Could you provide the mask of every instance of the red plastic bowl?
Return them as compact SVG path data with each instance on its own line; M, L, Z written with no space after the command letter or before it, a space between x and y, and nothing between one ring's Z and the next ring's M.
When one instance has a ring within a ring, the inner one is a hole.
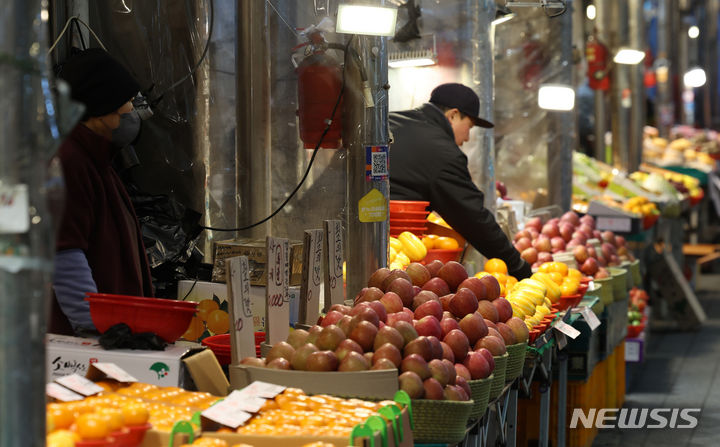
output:
M145 424L132 426L127 426L130 432L130 433L125 439L126 447L137 447L141 445L143 441L144 437L146 433L152 426L149 422Z
M459 257L463 250L461 247L457 249L428 249L426 257L422 261L422 263L427 264L437 259L445 263L452 261L458 261Z
M175 306L191 308L195 309L198 303L193 301L187 301L157 298L152 298L113 294L93 293L87 293L87 296L109 299L119 301L127 301L145 304L155 304L158 300L162 299L175 305Z
M401 218L395 219L391 217L389 223L390 221L390 227L424 227L427 225L427 221L424 219L409 219Z
M636 338L641 334L644 329L646 325L642 323L638 325L628 325L627 328L627 338Z
M107 437L103 439L93 440L83 440L75 441L75 447L114 447L117 445L116 440L112 437Z
M90 304L90 314L96 328L100 333L104 333L112 326L119 323L126 323L134 333L147 332L152 332L171 344L178 339L187 329L195 312L197 302L192 307L185 305L176 305L174 300L156 299L148 299L144 301L104 298L89 295L86 299Z
M425 211L430 204L429 202L425 201L410 201L390 200L389 206L390 212L404 212L409 211L414 212Z
M227 365L231 363L231 357L230 334L219 334L203 339L201 343L211 349L215 355L218 361L222 365Z
M430 211L395 211L391 210L389 214L390 220L399 219L407 219L422 220L426 220L426 219Z
M426 227L392 227L391 225L389 232L390 236L397 237L402 233L406 231L410 232L414 234L419 237L423 236L426 233L427 229Z
M576 295L562 296L560 297L559 306L560 310L566 310L573 307L577 306L582 299L583 294L574 294Z

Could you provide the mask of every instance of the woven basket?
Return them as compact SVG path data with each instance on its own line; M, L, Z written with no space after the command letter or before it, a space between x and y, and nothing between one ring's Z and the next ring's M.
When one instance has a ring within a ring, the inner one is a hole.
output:
M412 401L412 409L414 421L414 427L413 434L414 442L419 444L428 443L454 444L460 442L465 438L468 420L474 405L474 401L448 401L419 399Z
M507 352L509 357L507 363L505 377L505 381L510 381L522 375L525 362L527 342L524 342L506 346Z
M474 402L472 410L470 414L470 419L480 419L484 414L487 408L489 401L490 389L493 378L492 374L487 379L471 380L467 382L471 390L471 398Z
M489 399L493 399L497 397L501 394L505 384L506 374L506 369L509 356L507 352L501 356L494 356L495 368L493 372L493 378L491 383Z

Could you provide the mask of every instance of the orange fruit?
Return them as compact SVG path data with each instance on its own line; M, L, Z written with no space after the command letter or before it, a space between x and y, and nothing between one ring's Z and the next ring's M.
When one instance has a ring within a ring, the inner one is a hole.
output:
M75 420L75 414L73 410L66 405L52 403L47 405L47 415L51 417L53 421L53 427L55 430L60 429L65 429L71 426Z
M434 249L435 247L435 243L439 236L432 234L423 237L422 240L423 243L427 249Z
M219 309L211 312L208 316L206 322L208 329L215 334L223 334L228 332L229 328L229 316L227 312Z
M182 336L183 339L190 341L195 341L201 336L205 329L202 319L198 316L193 316L193 317L186 331Z
M113 432L120 430L124 425L124 421L121 409L111 408L98 408L97 413L106 418L110 431Z
M492 273L501 273L507 275L508 271L506 263L502 260L498 258L492 258L485 262L484 268L484 272L485 271Z
M109 425L105 417L99 414L93 413L86 413L79 415L75 422L78 435L85 440L97 440L105 438L109 435L110 431Z
M568 265L562 262L551 262L549 266L549 272L555 272L559 273L563 276L566 276L568 273Z
M556 271L552 271L548 273L549 276L553 281L554 282L559 285L562 284L564 277L562 274Z
M459 249L459 244L454 238L441 236L435 240L434 249Z
M137 402L139 403L134 403L126 404L121 407L122 415L126 426L133 426L146 424L149 418L149 413L148 409L145 404Z
M205 322L210 313L214 311L219 309L218 303L211 299L207 299L199 302L197 308L197 315Z

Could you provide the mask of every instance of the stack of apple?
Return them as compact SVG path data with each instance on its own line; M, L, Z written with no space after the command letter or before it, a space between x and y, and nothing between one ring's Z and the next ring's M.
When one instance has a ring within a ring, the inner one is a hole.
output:
M553 261L553 254L565 251L572 252L581 272L589 276L600 278L610 276L604 267L618 265L623 261L633 261L633 256L626 246L625 240L622 236L616 235L611 231L598 231L595 226L595 219L589 215L580 216L573 211L569 211L558 218L552 218L543 224L539 217L533 217L526 222L524 229L516 233L514 239L515 248L521 253L521 257L531 264L532 268L537 268L544 263ZM588 240L595 239L601 241L601 249L597 250Z
M333 305L319 323L308 330L294 330L286 341L274 345L265 359L248 358L241 360L243 364L273 368L315 371L361 371L371 369L400 369L399 386L413 398L468 400L471 393L467 381L488 378L494 370L494 356L504 356L507 345L526 341L530 332L522 319L512 317L513 310L509 302L500 296L500 286L493 276L469 277L463 266L456 262L443 263L437 259L427 265L412 262L405 271L382 268L376 271L356 298L354 306Z

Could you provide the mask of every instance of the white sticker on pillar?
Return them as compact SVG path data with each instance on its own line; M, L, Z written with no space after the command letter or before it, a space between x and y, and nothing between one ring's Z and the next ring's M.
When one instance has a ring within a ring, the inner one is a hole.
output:
M236 364L245 357L256 357L253 317L250 292L249 263L247 256L240 256L227 259L227 281L230 317L233 323L230 328L232 363Z
M268 258L266 263L267 273L266 304L266 325L267 331L266 340L267 344L274 344L286 340L289 333L289 306L288 288L289 282L289 244L288 239L267 237L267 254Z
M343 249L344 243L341 220L327 220L325 223L325 234L327 258L325 265L325 304L326 310L335 304L343 304L344 300L344 282L343 275L344 253Z

